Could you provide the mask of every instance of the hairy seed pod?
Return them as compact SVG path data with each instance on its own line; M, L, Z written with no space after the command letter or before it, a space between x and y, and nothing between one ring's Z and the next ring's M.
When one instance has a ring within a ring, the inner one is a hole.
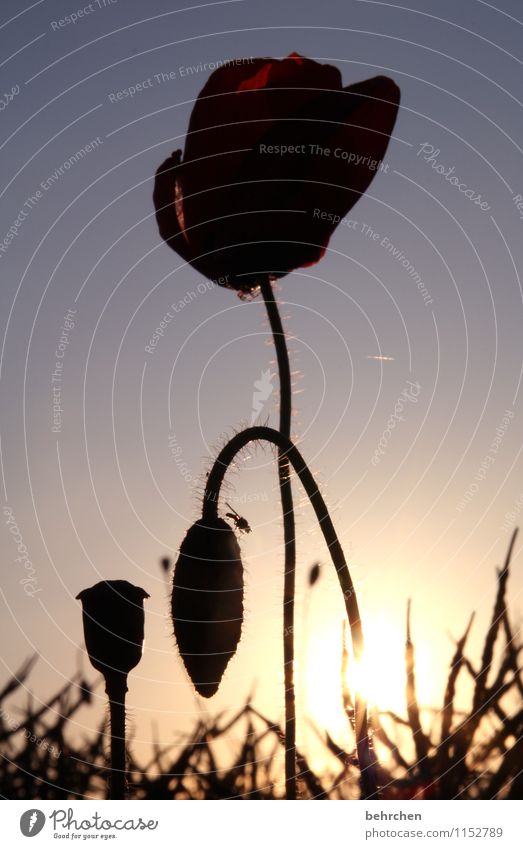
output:
M174 572L171 609L175 636L182 659L196 691L206 698L213 696L217 691L228 663L235 653L240 639L243 617L243 568L239 546L234 532L224 520L217 518L198 520L191 528L182 543Z
M92 665L108 679L116 674L126 674L138 664L141 658L144 639L144 598L150 597L146 591L124 580L112 580L101 582L79 593L76 598L81 600L83 609L83 622L86 647Z

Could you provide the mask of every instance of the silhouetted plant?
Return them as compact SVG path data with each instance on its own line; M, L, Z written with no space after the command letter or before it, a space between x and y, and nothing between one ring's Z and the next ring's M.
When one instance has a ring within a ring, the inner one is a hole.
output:
M350 626L354 655L357 663L361 662L363 651L363 637L360 614L354 587L341 546L324 500L302 456L293 443L278 431L265 427L250 427L239 433L229 441L219 454L207 478L203 501L202 520L196 525L214 529L219 522L218 507L221 487L226 472L237 453L250 442L263 440L272 443L280 449L280 455L290 462L305 490L317 517L334 565L344 600ZM362 797L369 798L378 794L375 759L369 737L365 702L361 693L357 693L355 700L355 718L356 746L359 760ZM210 603L219 611L221 602L215 591ZM173 611L176 607L175 599L178 589L176 582L173 586ZM210 622L206 628L213 627Z
M160 565L164 575L167 578L169 574L172 565L171 560L169 557L165 556L160 559Z
M388 764L383 756L377 766L383 799L522 799L521 756L523 733L521 642L511 621L506 598L509 563L498 574L498 591L491 621L486 631L479 666L465 652L472 616L458 641L451 661L442 707L419 706L420 718L429 743L428 758L422 778L419 760L406 738L416 734L407 709L404 716L377 707L371 714L375 744L390 755ZM154 745L147 760L137 761L131 745L128 757L129 797L135 799L280 799L279 769L284 750L284 729L247 703L231 715L203 716L190 732L178 735L167 746ZM78 734L77 711L91 704L92 687L79 672L52 697L39 698L37 710L29 698L25 709L13 707L36 662L36 656L24 663L0 691L0 794L7 799L65 799L105 797L104 721L89 740ZM312 769L305 752L296 751L300 796L307 799L344 799L357 797L359 772L356 748L340 746L328 733L318 732L325 748L327 762L321 773ZM473 712L474 692L468 710L462 690L466 676L476 689L487 659L486 697L478 713ZM341 695L353 736L354 703L347 676L348 651L342 652ZM456 759L456 748L464 734L468 742L464 759ZM496 647L491 640L498 621ZM398 675L402 663L398 656Z
M223 66L212 74L201 91L192 110L183 157L181 149L172 153L157 170L154 194L157 221L161 235L170 247L204 276L249 296L260 288L260 273L279 278L300 267L310 265L320 260L337 225L368 188L387 149L397 114L401 91L392 80L381 75L343 88L340 71L335 66L319 64L294 52L285 59L257 58L248 64ZM314 218L316 207L330 214ZM333 156L335 148L345 152L346 156Z
M110 707L111 741L111 799L123 799L125 794L125 700L128 673L140 662L144 640L144 599L150 597L146 591L123 580L101 581L94 586L80 592L76 597L82 601L85 642L91 664L103 674Z
M387 148L398 110L400 91L392 80L381 76L343 88L339 70L293 53L284 60L256 59L247 65L222 67L211 75L193 107L182 161L182 150L175 151L157 170L154 191L155 213L162 238L185 260L215 283L237 290L241 297L254 297L260 290L265 302L276 349L280 383L280 431L285 440L291 437L291 372L283 328L273 292L273 282L296 268L313 264L323 256L334 229L369 186ZM289 462L284 450L279 453L279 481L283 515L285 560L283 611L283 630L287 799L296 797L296 764L294 668L295 525ZM330 155L336 149L346 156Z
M320 563L316 563L310 568L308 576L308 581L309 587L313 587L319 579L321 574L321 568Z
M233 530L223 519L217 519L197 522L190 528L181 546L174 573L172 597L172 615L174 630L179 650L192 683L200 695L210 697L216 693L229 660L235 653L240 639L243 617L243 570L240 549Z

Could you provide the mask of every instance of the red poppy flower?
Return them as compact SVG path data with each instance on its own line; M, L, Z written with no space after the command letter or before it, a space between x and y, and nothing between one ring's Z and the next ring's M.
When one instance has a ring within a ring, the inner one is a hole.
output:
M183 158L181 150L176 151L157 169L153 199L161 237L185 260L210 279L245 293L255 289L261 273L280 277L299 267L313 264L322 257L334 229L368 187L384 156L396 118L401 93L393 81L381 75L343 88L339 69L293 54L282 60L262 59L245 60L243 64L227 64L214 72L200 93L192 111Z

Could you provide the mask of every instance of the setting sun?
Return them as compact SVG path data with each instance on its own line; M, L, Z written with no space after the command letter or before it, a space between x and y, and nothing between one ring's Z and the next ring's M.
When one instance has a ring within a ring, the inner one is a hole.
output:
M401 716L405 715L405 667L404 662L405 634L392 619L381 617L366 622L364 658L356 667L352 658L349 643L349 655L344 675L346 681L342 682L343 654L343 625L342 621L325 626L310 642L307 655L306 688L306 705L312 719L320 727L331 729L332 733L347 734L347 718L343 710L342 693L343 682L352 696L356 690L366 699L370 708L376 708L381 711L392 711ZM432 683L426 649L420 644L416 649L416 679L418 698L421 705L431 704L437 696Z

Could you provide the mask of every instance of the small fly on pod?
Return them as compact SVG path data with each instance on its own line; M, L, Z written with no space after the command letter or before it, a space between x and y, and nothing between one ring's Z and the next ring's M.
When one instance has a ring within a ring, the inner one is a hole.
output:
M234 532L228 523L218 517L201 519L190 528L181 544L179 556L174 569L171 609L175 637L184 665L197 692L208 699L217 692L229 660L234 656L240 639L243 619L243 568L239 546Z
M234 521L236 529L243 533L251 533L251 528L248 521L243 517L240 516L228 502L224 502L231 512L225 514L227 518L231 518Z

